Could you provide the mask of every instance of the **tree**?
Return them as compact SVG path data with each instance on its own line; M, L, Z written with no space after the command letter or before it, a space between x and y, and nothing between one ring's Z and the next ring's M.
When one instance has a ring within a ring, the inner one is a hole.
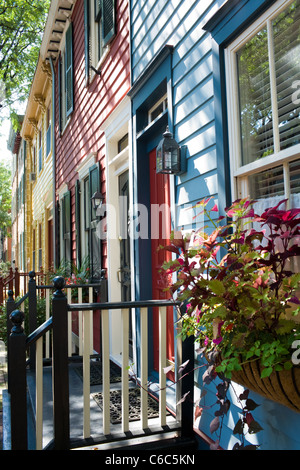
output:
M0 0L0 111L3 115L4 108L8 108L13 121L16 114L16 103L24 101L27 99L30 87L34 74L37 63L40 46L50 2L50 0Z
M7 234L8 229L11 225L11 170L9 165L0 162L0 233L4 238Z

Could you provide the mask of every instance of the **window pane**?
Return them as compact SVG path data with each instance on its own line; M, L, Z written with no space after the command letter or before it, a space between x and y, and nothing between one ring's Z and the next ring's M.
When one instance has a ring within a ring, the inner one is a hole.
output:
M91 230L91 243L90 262L91 276L95 279L100 279L101 275L101 254L100 241L97 234L97 230Z
M273 141L272 118L270 89L269 70L268 53L267 30L264 28L259 32L238 51L237 55L239 92L240 115L241 121L241 137L242 165L248 164L273 152Z
M281 200L284 196L284 185L283 168L284 167L280 166L275 168L269 169L249 177L250 196L255 199L267 199L281 196ZM269 205L269 201L267 204Z
M295 99L295 86L300 77L300 38L299 34L300 20L300 0L294 2L281 14L277 17L273 23L274 45L274 50L276 77L280 142L280 148L283 149L300 142L300 106L299 99Z
M291 201L291 208L300 208L300 159L296 160L289 164L290 181ZM294 272L300 272L300 256L298 256L292 260L290 269ZM298 238L298 245L300 242L299 236Z

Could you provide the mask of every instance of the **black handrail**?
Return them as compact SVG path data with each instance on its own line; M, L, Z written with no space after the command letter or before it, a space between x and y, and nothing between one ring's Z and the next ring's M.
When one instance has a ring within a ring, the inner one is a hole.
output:
M34 344L37 340L47 333L52 327L53 321L51 316L48 320L47 320L41 325L33 332L26 338L26 346L27 348Z
M97 287L101 286L102 279L101 281L100 279L99 283L95 283L79 284L66 284L63 288L63 289L67 288L82 288L93 287ZM54 289L54 286L52 285L37 285L36 288L39 289Z
M17 308L29 297L29 293L27 292L23 297L16 302L15 303L15 308Z
M96 310L101 310L129 308L129 309L133 308L154 307L180 306L181 304L180 302L171 300L142 300L138 301L132 301L116 302L94 303L86 303L68 304L68 311Z

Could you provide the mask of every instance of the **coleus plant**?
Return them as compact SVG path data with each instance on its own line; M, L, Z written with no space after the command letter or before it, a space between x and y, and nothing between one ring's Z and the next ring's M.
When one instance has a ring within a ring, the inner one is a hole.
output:
M292 342L300 338L300 323L295 322L300 312L300 301L297 294L300 278L300 274L292 272L290 265L292 259L300 255L299 241L300 237L300 209L285 210L278 208L287 201L281 201L277 206L267 209L260 215L256 215L253 208L254 201L246 199L236 200L230 207L225 209L228 219L225 224L224 216L214 221L211 214L215 207L209 211L207 207L210 199L199 202L196 207L201 207L206 219L211 223L213 230L209 234L209 226L205 226L191 236L177 233L171 235L171 244L164 248L177 254L177 258L163 264L163 268L167 274L177 272L176 279L170 288L171 292L180 300L187 304L186 312L181 318L183 337L192 333L207 351L215 350L220 353L217 371L222 372L230 379L232 370L239 370L244 361L259 359L263 367L262 377L270 375L273 369L292 368L291 353ZM260 225L261 229L250 227L253 222Z
M296 291L299 286L300 274L292 272L291 263L300 253L299 241L300 237L300 209L280 209L287 201L282 201L274 207L268 208L260 215L255 214L254 207L255 200L243 199L236 200L230 207L225 209L226 216L214 220L212 213L218 210L216 206L209 210L210 197L199 202L195 207L200 208L208 224L192 234L185 235L180 232L172 233L170 245L164 248L177 255L172 260L164 263L163 268L167 274L176 273L176 278L170 288L171 293L186 306L186 311L180 317L182 338L192 335L199 344L198 352L204 353L209 362L203 378L204 383L208 384L218 375L222 380L217 391L217 402L220 406L211 425L212 433L222 427L221 422L229 408L228 393L232 372L240 370L243 364L250 361L259 360L262 367L262 377L268 376L275 370L288 369L292 367L292 345L300 336L300 325L297 321L300 311L300 301ZM237 399L241 404L242 416L233 430L234 434L244 435L245 429L250 433L255 433L262 429L254 419L251 412L258 405L248 398L247 390ZM236 448L247 448L242 438L242 444L236 444Z

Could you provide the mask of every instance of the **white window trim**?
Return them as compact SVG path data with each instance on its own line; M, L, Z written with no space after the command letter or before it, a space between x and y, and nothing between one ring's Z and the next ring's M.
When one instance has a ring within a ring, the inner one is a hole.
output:
M102 38L102 20L95 22L95 4L94 0L90 1L90 31L91 53L90 62L92 66L96 69L94 70L90 69L90 79L89 83L91 84L95 78L97 74L96 74L95 70L99 71L101 70L102 65L110 51L110 44L108 44L104 48L102 44L102 51L101 56L98 61L97 56L99 44L98 33L98 28L101 28L100 34Z
M163 97L156 102L148 111L148 124L150 124L157 119L159 119L164 113L167 109L168 106L167 101L167 92ZM163 103L163 111L154 119L153 120L151 116L154 110L162 103Z
M63 135L71 119L72 115L66 116L66 103L65 80L65 60L66 38L66 33L69 28L71 23L70 19L67 19L65 24L62 38L60 42L59 48L61 55L61 88L65 91L61 92L61 111L63 115L63 125L61 131L61 136ZM51 119L52 117L52 110L51 112ZM74 61L74 57L73 55L73 59ZM74 50L73 53L74 55Z
M236 61L236 52L268 23L270 26L271 19L280 14L293 0L279 0L262 15L234 41L225 49L225 60L226 86L228 126L228 131L230 162L230 175L232 194L233 200L240 197L245 197L249 196L249 190L247 182L247 176L274 167L278 164L283 166L284 177L285 183L289 180L289 162L299 158L300 152L300 143L283 150L278 150L279 144L274 137L274 154L255 161L245 165L241 166L241 160L240 143L241 139L240 132L240 126L236 124L240 122L239 109L238 84ZM289 192L290 184L284 184L285 190L285 198L289 198Z

